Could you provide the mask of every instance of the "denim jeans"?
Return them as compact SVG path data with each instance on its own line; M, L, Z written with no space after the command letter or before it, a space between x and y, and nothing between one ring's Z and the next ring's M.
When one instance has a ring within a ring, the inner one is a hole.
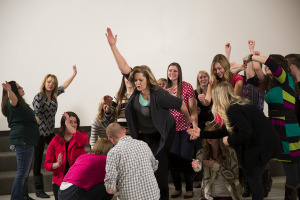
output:
M23 144L25 145L15 145L15 149L17 158L17 173L13 183L11 196L11 200L20 200L27 199L28 195L28 190L27 183L28 177L32 163L34 152L34 147L33 145L29 145Z

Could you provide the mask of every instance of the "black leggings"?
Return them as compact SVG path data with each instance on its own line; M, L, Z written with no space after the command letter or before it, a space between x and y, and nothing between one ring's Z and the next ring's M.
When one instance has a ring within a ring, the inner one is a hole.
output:
M252 199L257 200L263 200L264 198L263 186L261 180L263 174L265 170L266 164L258 164L254 166L242 166L243 172L245 177L246 177L250 187L252 194Z
M174 124L170 131L167 139L166 139L164 147L161 150L156 156L155 154L156 152L160 143L160 137L161 137L159 132L157 132L150 134L139 134L140 137L138 139L145 141L148 145L155 156L155 157L159 162L159 166L155 174L160 191L160 200L169 200L169 195L168 178L169 160L169 156L170 150L174 137L174 136L176 125Z
M40 135L37 146L35 146L34 157L33 168L33 172L34 176L38 176L41 175L41 168L43 156L45 145L45 144L49 145L49 144L55 135L56 134L51 134L47 136L41 135Z

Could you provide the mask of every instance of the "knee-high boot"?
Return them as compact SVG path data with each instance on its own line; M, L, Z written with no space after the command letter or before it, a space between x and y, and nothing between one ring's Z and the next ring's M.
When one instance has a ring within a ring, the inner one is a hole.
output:
M297 187L288 185L286 183L285 188L285 199L283 200L297 200Z
M50 198L50 196L44 192L44 186L43 179L43 175L37 175L39 176L34 176L35 187L36 191L36 196L42 198Z

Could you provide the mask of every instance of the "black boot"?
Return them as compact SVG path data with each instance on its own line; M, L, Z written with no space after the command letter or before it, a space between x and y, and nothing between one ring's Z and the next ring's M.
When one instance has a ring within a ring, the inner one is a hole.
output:
M300 200L300 185L298 185L297 190L297 195L299 200Z
M284 200L297 200L297 187L288 185L286 183L285 188L285 196Z
M43 175L37 175L39 176L34 176L35 187L36 191L36 196L42 198L50 198L50 196L44 192L44 186L43 179Z

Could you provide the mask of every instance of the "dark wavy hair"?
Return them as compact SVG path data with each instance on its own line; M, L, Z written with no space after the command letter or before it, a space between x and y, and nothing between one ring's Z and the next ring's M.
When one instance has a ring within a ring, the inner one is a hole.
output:
M271 54L270 56L277 64L281 66L283 70L287 73L290 73L290 68L289 68L287 60L282 55L276 54ZM264 92L269 91L272 87L274 83L274 78L276 78L272 75L265 75L264 79L261 84L260 89L260 90Z
M8 92L3 88L2 96L1 109L2 112L5 117L7 117L7 110L8 98L9 100L8 96ZM22 102L29 107L29 105L27 104L22 96L20 96L17 86L15 81L9 81L11 82L7 82L10 84L12 92L15 94L19 101L23 101Z
M62 142L64 138L64 134L66 129L65 121L65 117L63 115L60 122L61 126L59 131L59 135L62 139ZM77 130L81 132L80 127L80 120L76 113L69 111L67 112L66 112L69 116L70 117L75 117L77 121Z

